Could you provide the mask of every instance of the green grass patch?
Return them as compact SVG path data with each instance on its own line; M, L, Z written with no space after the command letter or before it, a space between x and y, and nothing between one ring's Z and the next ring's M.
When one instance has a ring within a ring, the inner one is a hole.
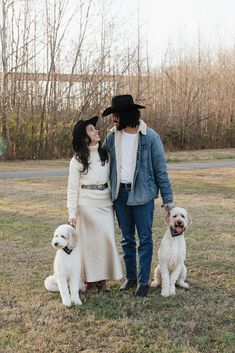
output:
M67 178L52 178L24 180L0 180L0 209L1 283L0 352L9 353L55 353L59 352L110 353L232 353L234 349L234 325L232 308L234 303L234 273L233 269L235 216L235 168L215 170L171 171L170 176L174 188L176 205L187 208L193 219L192 226L186 231L188 282L190 286L189 292L178 288L176 296L164 299L160 295L160 288L150 290L147 298L135 298L131 292L121 293L117 290L122 281L110 282L111 293L81 294L82 306L68 309L62 306L59 293L50 293L45 290L43 283L45 277L53 271L54 250L51 246L51 237L56 226L67 221L66 196ZM159 199L156 203L156 212L153 229L154 251L152 266L152 272L157 264L157 251L166 226L164 222L164 212ZM117 226L117 244L121 257L120 234Z

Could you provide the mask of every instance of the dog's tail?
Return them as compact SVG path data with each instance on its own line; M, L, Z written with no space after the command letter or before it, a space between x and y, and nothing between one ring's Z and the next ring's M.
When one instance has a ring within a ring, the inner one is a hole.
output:
M85 284L84 281L83 282L80 278L79 285L79 290L83 292L87 291L86 290Z
M51 275L47 277L44 281L45 288L49 291L54 292L58 292L59 290L55 276L56 275Z
M159 265L155 268L154 275L154 279L151 283L151 287L154 288L155 288L161 284L161 276L160 267Z

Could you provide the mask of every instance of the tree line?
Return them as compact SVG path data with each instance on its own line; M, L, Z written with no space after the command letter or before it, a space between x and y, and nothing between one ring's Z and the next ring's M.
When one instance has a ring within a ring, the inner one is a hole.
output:
M8 159L59 158L71 156L71 132L76 121L99 114L110 105L112 96L118 94L131 93L137 102L147 107L141 113L145 121L160 134L167 150L235 147L235 50L221 47L217 50L208 50L201 37L192 51L186 46L181 46L180 50L170 47L161 59L157 68L152 66L147 45L137 29L136 41L131 42L129 38L121 37L121 45L117 45L120 34L117 30L122 24L116 22L108 13L107 0L77 0L73 9L69 0L44 0L40 12L36 11L33 0L24 0L19 2L12 0L1 0L1 16L0 29L1 33L0 100L0 157ZM102 137L106 134L111 124L110 118L103 118L99 120ZM68 37L71 26L77 35L70 41ZM94 21L96 11L99 11L98 21Z

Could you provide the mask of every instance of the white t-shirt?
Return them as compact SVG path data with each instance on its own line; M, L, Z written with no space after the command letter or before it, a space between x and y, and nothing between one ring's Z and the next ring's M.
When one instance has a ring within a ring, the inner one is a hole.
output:
M138 133L133 134L127 133L124 131L122 131L121 144L121 156L120 177L120 182L123 183L132 183L133 181L134 167L135 163L136 155L134 155L134 149L137 137L138 137Z

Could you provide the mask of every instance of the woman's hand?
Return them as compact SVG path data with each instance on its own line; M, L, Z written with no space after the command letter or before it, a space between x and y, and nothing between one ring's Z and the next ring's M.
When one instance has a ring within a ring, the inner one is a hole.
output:
M70 218L68 221L69 224L75 227L76 227L76 218Z

